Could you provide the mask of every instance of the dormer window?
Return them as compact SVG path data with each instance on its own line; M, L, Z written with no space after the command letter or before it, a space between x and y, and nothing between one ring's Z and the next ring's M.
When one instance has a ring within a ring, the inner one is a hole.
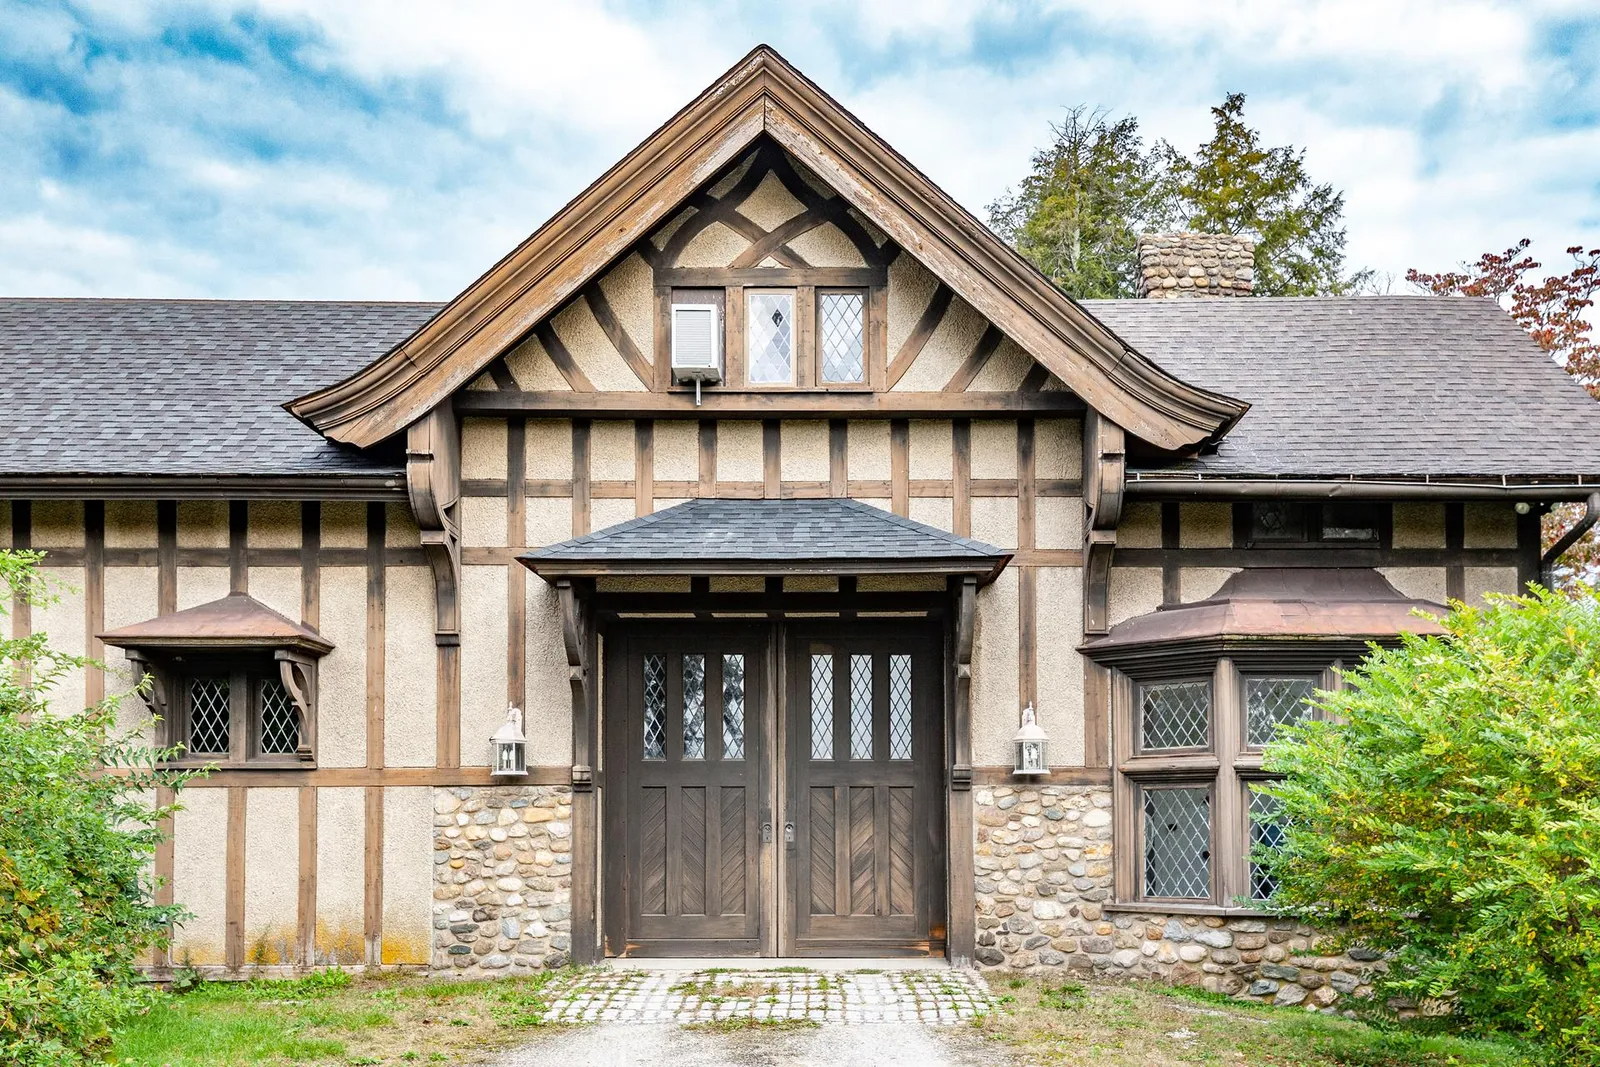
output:
M317 662L334 647L316 631L287 618L240 592L215 601L100 635L105 644L125 649L128 660L152 681L145 700L159 720L155 742L162 748L182 746L176 765L217 765L229 768L305 768L315 763Z

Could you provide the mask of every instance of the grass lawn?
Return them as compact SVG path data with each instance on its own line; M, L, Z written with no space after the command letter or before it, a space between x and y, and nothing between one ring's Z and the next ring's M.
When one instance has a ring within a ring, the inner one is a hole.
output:
M341 1064L358 1065L465 1062L498 1054L543 1021L545 988L562 976L561 972L540 972L528 977L476 982L436 980L398 974L358 979L340 971L293 980L204 984L186 993L164 995L155 1008L118 1031L112 1055L113 1062L142 1067L217 1067L262 1064Z
M468 982L395 975L361 979L337 972L295 980L205 984L187 993L163 995L155 1007L119 1031L112 1061L140 1067L222 1067L295 1064L386 1065L471 1062L501 1054L541 1028L548 1003L574 972L542 972L523 978ZM1246 1005L1193 991L1151 986L1064 983L998 978L991 981L1000 1009L972 1024L974 1031L997 1046L995 1061L1034 1065L1095 1063L1096 1067L1247 1064L1253 1067L1529 1067L1535 1057L1512 1046L1390 1031L1294 1009ZM698 1027L711 1033L800 1029L816 1025L799 1022L767 1027L735 1019Z
M1501 1044L1377 1029L1359 1022L1287 1008L1254 1005L1195 990L1160 986L1058 982L1001 978L990 981L1002 1009L976 1023L981 1034L1010 1048L1020 1065L1093 1064L1097 1067L1168 1067L1172 1065L1248 1064L1252 1067L1529 1067L1538 1061L1531 1051Z

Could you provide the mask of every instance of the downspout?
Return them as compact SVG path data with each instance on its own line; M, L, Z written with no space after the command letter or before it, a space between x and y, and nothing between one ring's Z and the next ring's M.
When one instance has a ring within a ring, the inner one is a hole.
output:
M1553 569L1559 558L1590 530L1600 518L1600 492L1593 492L1587 498L1585 512L1578 522L1541 556L1540 565L1541 582L1548 588L1551 583Z

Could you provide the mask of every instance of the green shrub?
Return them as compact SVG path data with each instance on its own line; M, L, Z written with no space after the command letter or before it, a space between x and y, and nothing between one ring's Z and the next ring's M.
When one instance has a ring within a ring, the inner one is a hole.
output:
M1299 726L1268 748L1267 766L1288 776L1274 788L1287 820L1284 846L1276 855L1258 854L1279 880L1270 906L1386 954L1387 973L1379 976L1379 994L1419 1004L1474 1032L1520 1034L1543 1042L1566 1063L1600 1064L1600 631L1600 602L1592 592L1574 600L1538 590L1526 597L1495 597L1486 609L1457 606L1443 621L1445 637L1407 638L1399 648L1375 652L1345 676L1346 688L1319 698L1333 719Z
M179 908L156 906L147 866L161 837L159 821L169 812L150 808L147 794L158 785L177 787L184 778L154 769L164 754L113 735L118 700L110 698L81 713L53 713L46 704L51 690L67 672L84 668L90 661L51 651L44 633L18 639L0 638L0 1063L30 1066L77 1064L98 1056L108 1045L111 1026L141 1005L145 995L133 967L141 954L164 941L169 923L183 917ZM37 605L52 599L37 569L39 553L0 551L0 614L16 597Z

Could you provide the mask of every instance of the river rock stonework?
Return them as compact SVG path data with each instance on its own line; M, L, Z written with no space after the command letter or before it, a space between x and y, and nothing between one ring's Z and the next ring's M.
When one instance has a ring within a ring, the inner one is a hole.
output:
M560 967L570 962L571 794L570 787L496 786L441 788L434 791L435 830L432 970L473 977L492 977L542 967Z
M1254 1001L1332 1010L1343 994L1367 995L1376 955L1354 950L1339 956L1316 953L1317 933L1297 923L1277 919L1199 917L1108 909L1113 901L1111 793L1110 788L1041 785L974 788L978 966L1040 975L1072 970L1108 977L1155 979L1190 985Z
M1145 299L1183 299L1201 297L1243 297L1252 295L1254 242L1240 235L1181 232L1143 234L1137 240L1137 255L1139 267L1138 296Z

